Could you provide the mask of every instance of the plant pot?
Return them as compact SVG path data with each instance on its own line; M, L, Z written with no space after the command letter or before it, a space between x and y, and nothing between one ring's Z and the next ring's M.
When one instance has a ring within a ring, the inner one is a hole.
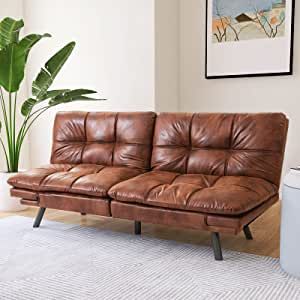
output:
M23 205L22 205L19 198L13 197L10 194L10 190L11 188L7 181L9 178L17 174L18 173L12 173L0 172L0 211L5 212L15 212L24 210L28 207Z

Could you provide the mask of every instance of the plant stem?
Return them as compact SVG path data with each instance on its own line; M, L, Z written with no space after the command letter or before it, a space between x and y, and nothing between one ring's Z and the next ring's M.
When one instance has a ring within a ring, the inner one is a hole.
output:
M40 111L33 119L29 124L23 134L23 138L25 137L28 132L28 131L33 124L40 115L47 111L50 107L51 106L46 106L48 107L44 107L44 108L37 111L33 114L29 116L31 117L39 111Z
M13 167L14 171L18 171L18 160L16 160L16 115L17 97L17 93L16 91L14 99L13 116L13 121L12 119L13 124L12 137L12 141L14 157L14 163Z
M21 139L26 128L26 126L29 120L35 115L41 111L45 110L49 108L49 106L45 106L47 107L43 107L37 110L31 114L30 115L28 114L23 122L19 131L17 139L17 143L15 144L19 145Z
M7 162L7 171L10 172L11 170L11 162L10 158L12 154L11 144L10 142L11 136L10 138L9 123L9 119L8 121L6 106L4 97L3 92L1 86L0 88L0 97L2 112L4 119L6 134L8 150L8 156L9 158ZM5 152L7 153L6 150ZM2 142L3 144L3 141Z
M39 116L44 113L44 112L50 108L50 106L46 106L39 109L30 115L27 116L22 125L18 135L16 146L16 160L19 161L20 154L22 145L23 145L24 140L30 128ZM28 121L34 116L35 116L29 124L27 127L27 125Z
M10 170L8 171L16 171L14 170L15 152L15 148L13 142L13 105L12 94L13 93L9 92L9 127L10 137L9 141L11 152L9 157L10 161Z
M0 143L3 149L6 161L7 166L9 167L9 161L6 149L3 141L1 137L0 138Z

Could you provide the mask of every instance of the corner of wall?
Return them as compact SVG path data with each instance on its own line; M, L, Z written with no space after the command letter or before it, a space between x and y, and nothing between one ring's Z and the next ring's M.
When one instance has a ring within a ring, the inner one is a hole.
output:
M155 110L159 112L164 111L179 111L179 29L179 0L155 0L155 35L154 39L155 47Z

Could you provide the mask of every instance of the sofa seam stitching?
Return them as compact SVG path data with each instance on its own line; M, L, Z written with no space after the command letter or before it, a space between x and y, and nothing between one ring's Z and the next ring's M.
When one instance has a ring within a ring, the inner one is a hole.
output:
M187 174L188 169L188 165L190 157L192 150L192 139L191 134L193 122L194 118L196 114L193 114L190 121L189 132L189 149L185 164L185 173Z
M119 116L119 113L116 113L114 125L114 143L112 152L111 165L112 167L114 164L115 148L116 148L117 140L117 124Z
M150 150L151 148L149 163L149 169L147 170L153 170L152 163L152 161L154 150L156 146L155 144L154 146L154 141L155 137L156 129L158 121L158 118L159 114L157 113L153 113L155 114L154 117L154 121L152 131L152 138L150 144Z
M84 144L82 148L80 161L81 165L83 163L82 159L83 160L84 151L87 144L87 137L86 126L87 120L89 113L88 111L84 119L84 137L85 139Z
M229 144L229 148L227 150L227 157L225 162L224 171L224 176L226 176L227 175L229 159L230 159L230 154L229 156L231 149L232 151L232 143L233 129L235 121L235 116L236 116L234 113L232 120L230 129Z
M56 173L64 172L62 171L58 171L60 172L54 171L52 172L49 174L48 174L42 178L39 184L38 191L40 192L41 190L40 189L42 184L43 184L47 177L48 177ZM73 169L75 167L73 166L67 170L67 172Z
M281 152L279 151L270 150L262 149L229 149L233 152L242 152L240 151L249 152L255 152L266 153L281 154ZM191 148L194 150L198 150L215 151L224 151L228 150L228 146L227 148L218 148L200 147L195 147ZM186 146L172 145L156 145L156 147L165 148L186 148Z
M82 175L73 180L73 181L70 185L68 189L68 192L70 192L73 186L76 182L77 181L85 176L93 175L95 174L99 174L105 167L104 165L103 168L102 168L96 172Z

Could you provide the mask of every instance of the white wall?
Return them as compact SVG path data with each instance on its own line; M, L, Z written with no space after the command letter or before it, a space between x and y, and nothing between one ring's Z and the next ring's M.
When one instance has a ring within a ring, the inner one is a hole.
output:
M23 1L21 0L0 0L0 8L1 6L0 15L0 20L1 20L6 17L11 17L17 19L21 19L23 16ZM21 162L20 167L22 168L26 168L30 165L28 149L28 141L25 141L21 157ZM21 87L21 89L18 95L18 99L19 103L21 103L26 99L27 93L26 89L25 80L24 83ZM6 170L5 158L1 148L0 153L0 170ZM21 119L20 114L18 117L17 124L20 124ZM2 135L4 138L4 128L2 128ZM3 121L2 118L1 121Z
M299 137L300 119L300 76L299 72L300 64L299 56L300 48L299 32L300 24L300 10L296 7L295 39L296 43L295 48L295 75L286 77L247 78L237 79L228 79L206 80L204 76L205 64L205 0L180 0L180 7L180 111L231 112L268 112L281 111L286 113L290 119L290 128L287 147L285 169L300 164L300 141Z
M155 110L155 81L154 4L154 0L91 0L84 2L80 0L24 0L24 8L26 25L29 32L49 32L54 36L50 39L45 40L33 51L33 55L30 61L29 84L40 68L52 54L69 41L76 41L77 45L70 59L57 78L56 83L53 87L58 88L69 87L73 88L82 87L94 89L100 92L100 96L110 100L103 102L89 102L64 105L57 109L62 110L104 110L127 111ZM48 163L51 149L51 133L55 111L53 110L41 118L33 128L30 135L30 149L32 166Z
M179 0L156 0L155 5L155 85L155 108L157 112L170 111L178 111L179 107Z

